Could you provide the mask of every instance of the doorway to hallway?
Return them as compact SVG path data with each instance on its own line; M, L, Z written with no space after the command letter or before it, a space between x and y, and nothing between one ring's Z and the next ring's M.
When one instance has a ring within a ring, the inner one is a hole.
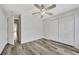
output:
M15 42L20 43L21 43L21 16L19 14L18 18L15 18L14 21L14 30Z

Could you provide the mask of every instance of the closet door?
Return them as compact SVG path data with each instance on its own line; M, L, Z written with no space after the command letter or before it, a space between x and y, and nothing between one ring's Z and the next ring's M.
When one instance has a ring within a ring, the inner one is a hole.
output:
M58 41L58 19L53 19L55 20L51 20L49 23L49 35L50 39L55 40L53 41Z
M73 45L74 43L74 16L72 15L68 15L70 16L66 16L60 17L59 24L59 41L66 44Z
M8 39L7 37L8 43L13 44L14 44L14 21L13 17L8 17L7 22L7 33L8 31L7 35Z

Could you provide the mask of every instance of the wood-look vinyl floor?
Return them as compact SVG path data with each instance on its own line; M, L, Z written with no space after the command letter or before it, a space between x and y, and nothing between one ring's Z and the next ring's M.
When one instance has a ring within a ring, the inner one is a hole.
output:
M79 49L77 49L73 47L69 46L59 43L55 42L51 40L44 39L41 39L37 40L30 42L22 44L15 44L14 46L9 44L10 45L7 45L2 53L2 55L79 55Z

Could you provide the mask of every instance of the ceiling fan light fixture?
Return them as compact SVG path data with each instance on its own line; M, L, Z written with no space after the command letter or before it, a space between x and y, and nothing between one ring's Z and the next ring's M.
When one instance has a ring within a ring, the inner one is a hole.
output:
M54 4L46 8L45 5L42 4L41 6L37 4L34 4L35 7L40 10L39 12L41 16L42 19L43 17L43 15L47 14L51 16L52 15L54 15L50 12L47 12L47 11L52 9L56 7L56 4ZM33 13L33 15L36 14L38 13Z
M43 15L46 13L44 12L40 13Z

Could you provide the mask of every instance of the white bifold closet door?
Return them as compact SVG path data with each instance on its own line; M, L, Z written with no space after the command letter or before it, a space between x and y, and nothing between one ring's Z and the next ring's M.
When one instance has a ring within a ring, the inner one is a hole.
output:
M7 22L7 37L8 43L13 44L14 44L14 21L13 17L8 17Z
M66 16L60 17L59 22L59 41L66 44L73 45L74 45L74 16L73 15L70 15Z

